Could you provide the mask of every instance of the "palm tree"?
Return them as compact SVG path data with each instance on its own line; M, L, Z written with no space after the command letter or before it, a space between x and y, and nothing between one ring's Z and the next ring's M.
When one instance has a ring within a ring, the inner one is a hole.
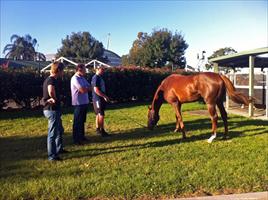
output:
M43 54L39 52L36 52L35 59L35 60L42 61L46 61L46 56Z
M15 59L32 60L37 60L37 58L40 60L46 60L45 55L39 52L36 52L35 47L37 43L37 39L33 38L28 34L23 37L22 37L15 34L11 36L11 44L7 44L4 48L3 53L7 52L5 58Z

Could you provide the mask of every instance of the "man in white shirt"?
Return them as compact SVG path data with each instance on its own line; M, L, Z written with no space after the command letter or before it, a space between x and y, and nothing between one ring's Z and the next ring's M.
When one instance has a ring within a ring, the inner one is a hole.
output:
M88 140L85 136L85 127L84 125L86 121L86 118L89 101L88 94L89 91L91 91L91 87L87 80L85 79L86 71L85 65L79 63L76 67L76 73L72 76L71 81L72 104L74 107L73 131L73 140L74 144L81 145L84 143L82 142Z

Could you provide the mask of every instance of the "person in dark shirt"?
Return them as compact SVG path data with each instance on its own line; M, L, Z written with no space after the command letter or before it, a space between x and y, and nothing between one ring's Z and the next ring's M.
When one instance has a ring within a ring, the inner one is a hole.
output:
M99 134L104 137L111 136L105 131L104 126L104 120L105 112L106 102L109 102L109 98L107 97L106 92L105 83L102 77L102 76L104 72L104 66L100 65L96 67L96 72L91 81L92 91L92 95L93 105L96 116L96 130L97 134Z
M58 154L66 152L63 148L62 140L62 136L64 131L62 124L61 116L60 93L59 78L63 77L63 70L64 66L63 63L55 62L51 65L50 76L46 78L43 84L43 96L44 106L43 111L44 115L48 120L48 129L47 144L48 156L48 160L55 161L61 160Z

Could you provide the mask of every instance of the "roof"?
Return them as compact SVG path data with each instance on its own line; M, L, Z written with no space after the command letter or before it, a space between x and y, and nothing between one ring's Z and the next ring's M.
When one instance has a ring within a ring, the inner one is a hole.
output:
M260 48L247 51L244 51L237 53L232 54L209 59L209 62L218 63L219 66L226 67L237 67L241 68L245 67L249 67L249 56L255 56L255 60L254 65L255 68L268 68L268 57L261 57L258 55L268 54L268 47L262 47L264 48Z
M119 55L112 51L107 49L104 49L104 55L111 54L116 57L120 59L122 58L119 56Z
M77 63L75 63L75 62L68 59L62 56L61 57L55 60L56 61L61 61L59 62L67 61L67 62L72 64L76 66L79 64ZM50 68L53 62L49 62L51 63L49 64L43 68L42 67L41 72L43 72L49 68L49 66Z
M102 62L95 59L93 60L92 60L86 64L84 65L86 66L93 65L95 70L96 67L96 63L98 65L102 65L106 67L110 68L111 66Z
M109 64L111 66L120 66L121 64L121 57L117 54L109 50L105 49L104 52L103 56L108 58L108 63L106 64Z

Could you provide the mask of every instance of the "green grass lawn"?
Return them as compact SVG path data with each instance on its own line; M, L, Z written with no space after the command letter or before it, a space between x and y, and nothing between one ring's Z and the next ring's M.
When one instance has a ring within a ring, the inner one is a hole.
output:
M218 137L211 145L205 141L210 137L211 127L209 116L192 114L186 111L197 109L204 109L204 105L194 103L183 105L183 116L188 136L187 140L182 140L181 133L173 133L175 126L175 116L171 107L165 103L161 108L159 125L152 132L141 126L147 123L147 104L128 104L114 105L107 110L106 114L107 130L114 136L110 138L101 138L94 133L94 114L90 111L87 117L87 135L90 140L85 146L72 146L72 109L66 110L62 118L65 130L64 141L66 149L71 152L62 156L64 161L55 163L47 161L46 143L47 127L47 121L43 116L41 111L34 111L4 112L0 113L0 199L83 199L94 198L129 199L168 198L190 196L198 196L263 191L267 190L268 180L268 125L267 121L254 120L234 115L229 115L230 140L220 140L223 133L223 122L219 120Z

